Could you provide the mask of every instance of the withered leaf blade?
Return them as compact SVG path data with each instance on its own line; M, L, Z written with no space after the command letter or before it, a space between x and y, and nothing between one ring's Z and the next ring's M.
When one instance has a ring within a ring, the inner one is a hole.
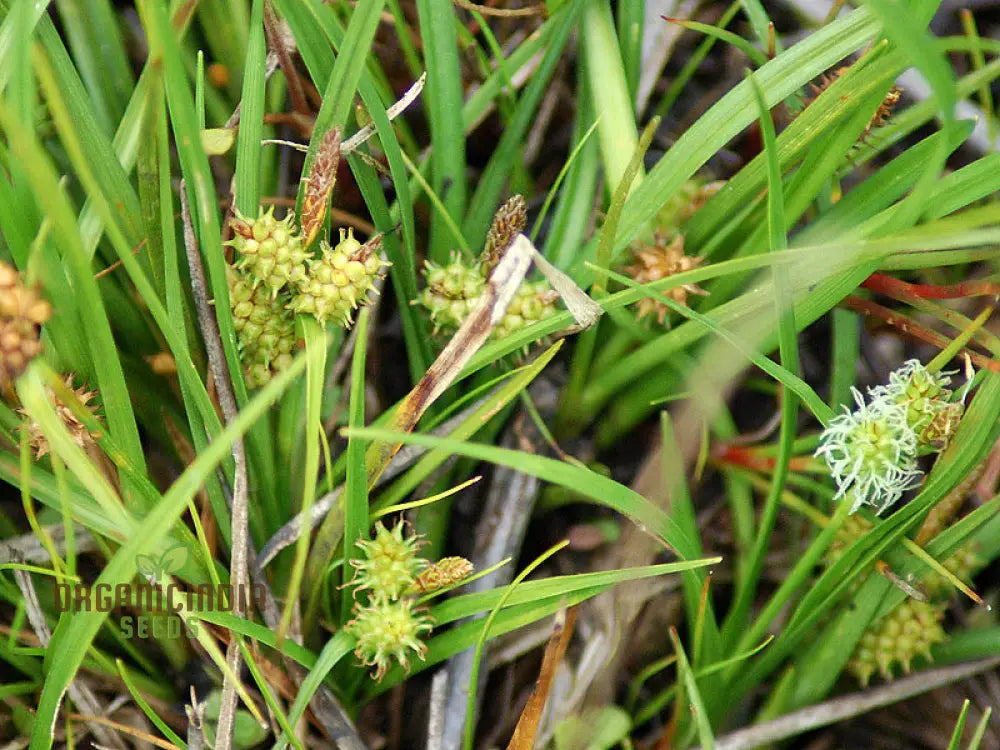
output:
M503 318L509 305L526 275L536 251L530 240L522 234L517 234L505 256L500 259L486 283L484 291L476 308L471 311L461 326L417 384L403 400L386 428L394 431L409 432L432 403L453 383L467 363L486 341L494 328ZM401 443L389 444L376 442L371 445L366 456L366 464L369 487L373 485L392 457L401 448Z
M576 615L576 606L565 612L563 617L557 614L557 620L545 649L538 679L536 685L523 710L506 750L532 750L545 706L553 684L557 669L563 658L572 636Z
M303 238L303 247L308 248L315 241L327 213L331 196L336 180L336 174L340 159L341 143L341 128L335 127L325 133L322 139L315 159L305 179L305 189L300 220Z
M595 324L604 312L603 308L597 303L567 275L553 265L539 252L533 248L533 258L538 269L557 292L573 316L580 330L588 328Z

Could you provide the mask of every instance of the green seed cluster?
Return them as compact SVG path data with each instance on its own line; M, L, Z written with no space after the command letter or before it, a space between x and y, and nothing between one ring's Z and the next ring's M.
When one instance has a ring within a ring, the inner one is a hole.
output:
M249 387L256 388L267 384L273 375L289 367L297 340L293 314L287 309L288 297L284 294L271 295L262 284L255 286L252 279L236 270L229 274L229 286L231 310L246 381Z
M357 541L357 545L363 556L349 561L355 572L352 582L355 597L362 592L367 593L367 604L355 601L353 619L345 625L345 630L356 639L354 654L364 665L375 667L374 678L379 681L394 662L398 662L405 670L409 670L409 658L413 652L422 660L427 652L421 636L432 629L433 621L426 611L418 607L413 596L462 579L472 572L472 564L460 558L448 558L433 564L417 555L419 540L415 537L403 538L403 523L398 523L390 532L378 521L374 539ZM434 571L429 578L423 574Z
M952 584L941 574L932 571L917 584L928 597L928 601L907 598L879 619L871 623L857 645L845 668L865 687L876 673L886 680L892 679L897 672L909 673L913 662L919 656L929 659L931 647L948 639L942 626L949 600L954 590ZM872 528L872 524L861 517L855 516L849 518L837 534L827 553L827 558L831 563L841 556L846 549ZM943 562L943 566L960 579L967 581L981 564L973 544L965 544ZM856 585L849 590L856 591Z
M356 591L368 590L372 599L395 600L413 583L417 575L428 563L416 555L420 540L414 536L403 539L403 523L398 524L389 532L381 522L377 522L374 540L358 540L357 545L365 557L349 561L356 571L353 581Z
M321 241L321 257L309 259L307 273L304 279L296 283L296 290L290 306L296 313L311 314L322 324L331 321L345 327L351 323L353 310L366 302L383 267L391 265L378 256L379 241L363 245L354 238L352 230L340 230L340 243L333 247Z
M914 358L889 375L889 383L868 389L868 400L855 388L851 389L857 407L853 411L844 406L844 412L831 420L822 434L815 455L824 459L838 487L836 498L844 498L851 503L851 514L863 505L870 505L877 515L900 499L904 492L918 484L922 475L917 460L919 455L943 451L960 422L964 411L963 403L968 384L958 401L951 401L952 391L946 387L950 381L950 373L932 372Z
M908 599L871 625L862 637L846 667L865 687L876 671L886 680L892 679L897 666L901 666L904 673L909 673L914 659L919 656L929 659L931 647L945 640L946 636L941 626L944 615L943 609L937 605L912 599Z
M555 314L556 310L555 303L558 296L546 281L542 280L536 282L524 281L520 285L509 305L504 316L494 329L493 334L494 338L501 339L523 327L533 324Z
M656 225L660 231L665 233L682 227L704 204L724 187L725 181L708 181L700 177L692 177L686 181L677 189L656 215Z
M879 386L871 390L870 394L873 399L882 398L905 409L907 424L917 437L919 453L935 453L945 448L964 412L964 403L950 401L954 391L948 388L951 372L932 373L916 359L908 361L900 368L890 374L890 381L888 385Z
M364 665L376 667L373 678L380 681L394 661L399 663L405 670L409 670L409 652L414 652L423 661L427 648L421 639L422 634L429 632L433 627L433 620L424 612L416 609L413 599L402 599L397 601L375 600L365 607L356 607L354 617L345 627L356 639L354 654Z
M440 331L447 333L457 330L468 315L479 303L486 286L486 279L482 263L471 264L465 261L456 252L448 264L443 266L427 261L425 267L426 286L418 298L418 302L429 312L436 333ZM525 280L521 283L504 316L492 331L492 338L500 339L519 329L545 319L555 313L558 295L545 280L533 282Z
M262 284L272 295L276 295L285 286L302 282L308 276L307 261L310 255L302 246L300 234L294 224L294 215L290 213L281 221L274 219L272 207L265 211L262 207L256 220L251 220L237 212L236 218L232 223L235 233L234 238L227 243L237 250L237 268L246 271L252 279Z
M291 213L280 221L274 218L273 209L260 209L257 218L252 220L238 213L232 224L236 236L228 242L236 251L236 259L228 274L231 307L247 383L251 387L260 387L289 365L297 342L294 314L311 314L323 325L330 321L345 327L351 323L351 312L366 301L387 262L379 258L380 236L363 245L354 238L352 230L340 230L340 240L335 247L321 241L321 256L317 258L304 249L301 234Z

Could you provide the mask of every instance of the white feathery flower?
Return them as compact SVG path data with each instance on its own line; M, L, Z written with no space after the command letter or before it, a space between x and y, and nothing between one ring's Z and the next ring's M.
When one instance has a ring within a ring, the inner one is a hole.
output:
M852 387L852 394L859 408L835 417L821 436L820 445L815 454L824 458L838 487L836 498L850 497L852 514L862 505L867 504L878 514L899 500L903 493L915 485L922 473L916 466L917 436L909 423L907 403L897 403L885 393L870 393L874 398L871 404L866 404L860 392Z

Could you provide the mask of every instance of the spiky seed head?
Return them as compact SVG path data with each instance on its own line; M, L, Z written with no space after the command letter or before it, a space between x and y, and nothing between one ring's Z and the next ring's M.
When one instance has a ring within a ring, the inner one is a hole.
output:
M857 388L852 390L858 409L835 417L820 437L820 444L815 455L824 458L838 487L837 498L843 497L852 503L850 512L854 513L863 504L871 505L875 513L879 514L898 500L906 490L914 486L921 474L916 464L917 436L908 424L906 406L882 399L866 404Z
M633 251L634 264L625 268L626 273L639 283L646 284L698 267L704 260L700 257L692 257L684 254L684 237L680 233L671 237L657 235L653 246L641 246ZM654 313L659 324L663 324L669 312L669 308L657 299L645 298L638 303L638 318ZM694 284L683 284L667 290L661 293L680 304L687 305L688 294L708 294L705 290Z
M492 224L488 232L484 249L480 257L480 269L484 276L488 276L496 264L513 241L516 235L524 231L527 223L527 207L523 196L516 194L500 206L494 216Z
M282 220L275 220L271 206L267 210L260 208L257 219L251 220L238 212L231 222L235 237L227 243L237 250L238 259L236 265L248 272L255 286L261 283L273 297L287 285L297 283L306 277L306 262L310 256L303 246L302 239L294 225L294 215L290 213Z
M40 327L52 316L52 309L49 303L40 296L38 285L24 286L20 273L12 266L0 261L0 387L7 387L23 373L30 361L41 354Z
M358 540L357 546L363 554L362 558L349 560L356 571L352 581L356 592L368 590L372 599L398 599L411 585L422 568L426 565L426 561L418 557L419 537L413 536L403 538L404 523L399 521L390 532L380 521L376 523L374 540Z
M848 670L858 678L865 687L876 671L886 680L892 679L897 668L901 667L904 673L909 673L914 659L920 656L930 659L930 651L933 646L947 639L941 625L945 612L942 606L911 599L907 599L869 627L859 642L847 666Z
M441 331L450 332L459 328L472 310L478 305L485 290L486 279L481 267L464 261L456 252L447 266L441 266L429 261L425 263L425 279L427 283L417 301L429 311L436 332ZM544 319L555 313L559 296L545 280L534 282L525 280L521 283L501 320L494 328L491 335L495 339L500 339L521 328Z
M322 257L309 260L307 276L296 284L296 292L289 306L294 312L313 315L324 326L329 320L345 327L352 322L352 311L360 305L366 304L378 278L383 274L383 269L391 264L380 257L377 250L381 247L381 237L376 237L363 245L353 236L353 229L340 229L340 243L331 248L327 243L321 241Z
M51 387L46 386L46 393L51 404L76 445L84 449L94 443L94 437L74 413L57 395ZM37 460L50 453L50 446L48 440L38 424L29 418L24 424L24 428L27 432L29 446L33 447ZM97 395L97 391L89 391L84 387L74 388L73 384L74 378L73 374L67 374L64 381L66 385L85 408L94 413L96 407L88 403ZM22 407L17 410L23 416L28 417L27 413Z
M559 296L544 279L536 282L525 281L520 285L510 303L504 316L494 328L492 334L493 339L501 339L513 333L518 329L532 325L554 314Z
M373 678L380 681L395 660L408 672L411 651L423 660L426 653L426 646L421 639L422 635L430 631L434 623L427 613L415 607L413 600L405 599L394 601L375 599L366 606L355 604L354 618L345 625L345 630L356 638L354 654L364 665L375 667Z
M842 556L845 550L867 533L872 527L872 523L860 515L853 515L848 517L837 531L826 552L825 557L828 563L832 564Z
M474 566L470 561L462 557L453 556L444 558L427 566L415 579L406 593L411 594L422 593L430 593L445 587L454 585L468 577L474 572Z

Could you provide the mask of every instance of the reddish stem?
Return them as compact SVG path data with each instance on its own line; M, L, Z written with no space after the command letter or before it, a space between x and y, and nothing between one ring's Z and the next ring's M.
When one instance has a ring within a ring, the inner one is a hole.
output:
M912 337L933 345L944 350L950 343L946 337L922 326L907 317L873 302L852 296L847 296L842 303L847 308L876 318ZM967 348L963 348L960 353L967 354L977 367L1000 373L1000 363L995 361Z
M865 288L903 301L914 298L931 299L949 299L978 296L1000 296L1000 284L991 281L979 280L968 281L952 285L938 285L912 284L881 273L874 273L861 285Z
M771 472L775 469L777 459L773 456L760 455L755 448L733 445L727 445L715 457L719 462L737 465L761 472ZM789 461L789 469L795 471L805 471L811 466L812 458L807 457L792 457Z

